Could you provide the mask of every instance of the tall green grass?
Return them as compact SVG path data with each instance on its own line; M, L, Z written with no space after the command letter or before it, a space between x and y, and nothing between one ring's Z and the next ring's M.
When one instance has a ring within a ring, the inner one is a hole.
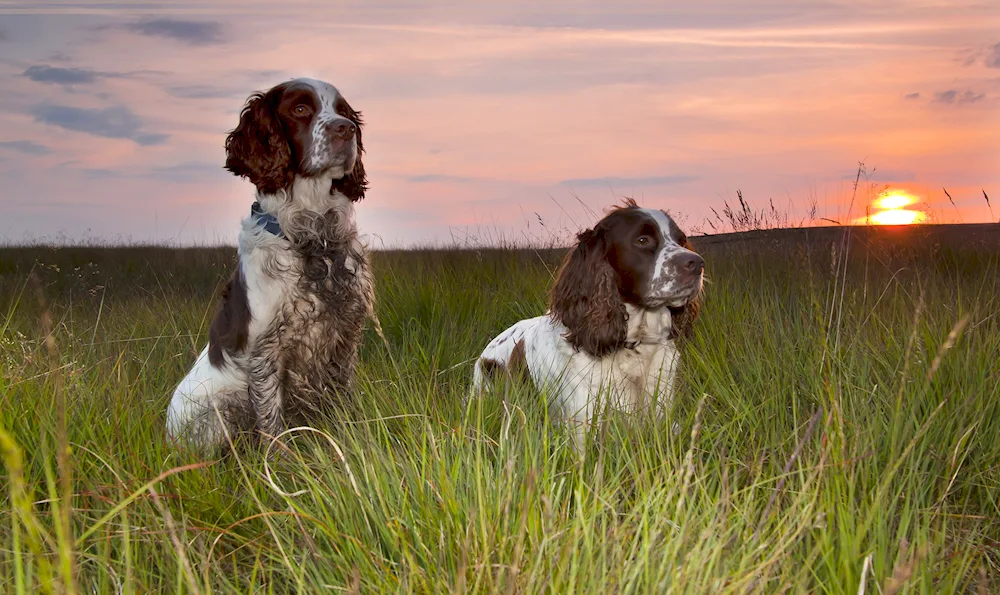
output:
M437 250L375 253L379 315L386 342L370 331L363 346L357 396L336 419L284 437L294 453L268 466L260 451L216 461L173 450L164 441L162 421L171 392L206 339L216 289L233 265L231 249L83 248L8 248L0 252L0 444L3 480L0 502L0 592L593 592L707 592L935 593L1000 591L1000 302L1000 258L994 246L918 243L876 237L863 241L803 241L767 237L746 243L698 244L707 261L706 307L687 345L671 421L613 416L591 435L584 462L572 455L568 430L550 421L542 395L511 385L464 406L473 359L491 337L515 320L540 313L561 250Z

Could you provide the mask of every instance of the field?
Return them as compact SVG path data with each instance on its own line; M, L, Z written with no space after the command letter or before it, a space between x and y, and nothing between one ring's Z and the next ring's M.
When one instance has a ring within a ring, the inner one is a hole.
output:
M337 418L289 438L298 453L266 467L259 451L213 461L170 449L163 437L164 414L172 390L204 343L217 289L233 264L230 248L6 248L0 251L0 592L259 592L896 593L1000 593L1000 239L995 226L952 228L934 236L910 230L826 229L693 238L708 263L705 306L693 338L686 344L673 417L681 431L660 420L614 416L593 434L583 463L571 454L568 431L547 419L541 395L511 386L463 406L473 359L492 336L516 320L543 312L546 292L563 251L516 249L389 251L374 254L383 339L367 332L356 397Z

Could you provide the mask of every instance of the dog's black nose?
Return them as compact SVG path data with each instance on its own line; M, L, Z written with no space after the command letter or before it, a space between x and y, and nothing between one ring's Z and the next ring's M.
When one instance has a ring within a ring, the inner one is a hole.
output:
M346 140L350 139L356 133L356 127L354 123L348 120L339 120L332 124L332 134L341 139Z
M702 257L695 253L691 253L682 257L680 263L681 267L691 273L698 273L704 270L705 263Z

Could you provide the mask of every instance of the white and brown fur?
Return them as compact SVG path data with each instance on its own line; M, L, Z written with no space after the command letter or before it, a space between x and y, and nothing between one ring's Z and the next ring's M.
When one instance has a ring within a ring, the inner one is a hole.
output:
M241 113L238 125L226 138L226 168L235 175L248 178L256 187L256 198L263 212L277 217L282 235L271 234L255 217L244 218L239 236L237 265L224 290L209 332L209 341L175 391L167 413L167 435L205 447L225 445L227 433L258 431L273 437L292 424L309 423L351 389L364 322L373 312L373 283L366 251L356 227L354 203L364 198L367 182L362 157L361 117L331 84L311 79L297 79L251 95Z
M615 409L633 412L651 408L655 399L657 412L665 412L670 403L679 355L677 339L688 336L699 313L704 262L670 216L662 210L640 208L632 201L614 209L592 228L579 234L577 245L567 254L552 290L547 314L519 321L491 340L475 363L473 373L473 394L480 394L501 376L528 380L549 396L557 416L578 422L574 445L580 451L586 425L594 422L599 398Z

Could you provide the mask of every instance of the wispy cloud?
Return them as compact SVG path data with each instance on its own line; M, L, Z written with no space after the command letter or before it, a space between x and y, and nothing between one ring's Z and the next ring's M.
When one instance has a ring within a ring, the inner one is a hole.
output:
M221 23L213 21L197 21L166 18L156 18L123 25L124 29L137 34L148 36L167 38L193 45L210 45L222 43L224 39Z
M597 186L613 188L627 186L663 186L687 183L697 180L697 176L682 174L668 175L641 177L602 177L569 179L561 181L560 185L590 187Z
M920 92L912 92L904 95L904 98L909 100L918 99L922 96L921 95Z
M51 153L50 148L30 140L17 140L15 141L0 141L0 149L6 149L19 152L24 154L35 155L45 155Z
M963 92L953 89L935 93L935 102L947 104L961 104L977 102L985 98L985 94L981 93L977 93L967 89Z
M73 67L51 66L47 64L32 65L22 72L23 76L35 82L57 84L65 86L94 84L103 79L114 79L135 78L141 75L148 75L163 74L162 71L146 70L140 70L125 72L100 71L87 68ZM54 55L51 59L55 61L70 61L68 56Z
M35 65L26 69L22 74L24 76L35 82L61 84L63 85L84 84L90 84L95 82L100 78L106 75L89 69L70 67L71 68L53 67L46 65Z
M191 85L179 85L166 88L167 93L175 97L185 99L208 99L229 98L245 93L242 91L237 91L231 88L199 84L193 84Z
M122 139L129 139L143 146L163 144L170 136L166 134L145 132L142 120L125 106L116 106L100 109L91 109L49 104L41 104L34 107L31 111L35 121L60 127L67 130L81 132L105 138Z
M221 163L211 164L213 163L192 162L175 165L151 168L150 176L159 179L175 182L193 182L213 178L229 178L232 174L223 168Z
M99 168L91 168L83 169L82 173L90 179L153 179L169 182L203 182L213 179L227 178L231 175L221 165L198 162L191 162L167 166L126 170Z
M992 68L1000 68L1000 42L999 42L992 47L987 54L985 60L985 66Z

